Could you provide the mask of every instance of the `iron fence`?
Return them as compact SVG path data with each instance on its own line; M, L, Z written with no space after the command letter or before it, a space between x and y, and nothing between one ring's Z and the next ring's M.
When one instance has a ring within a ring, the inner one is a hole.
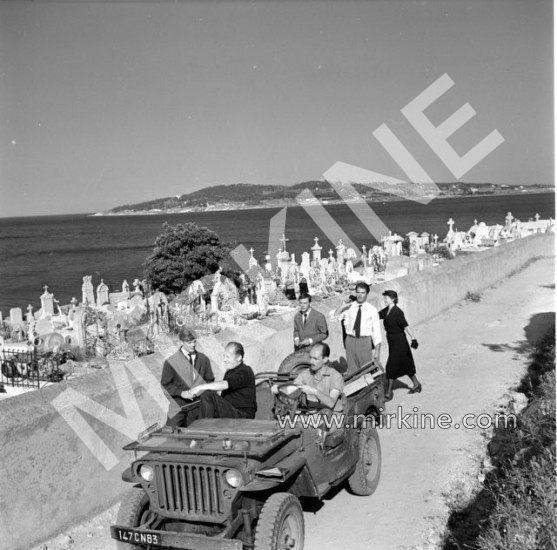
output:
M0 372L0 385L25 388L41 388L41 383L50 382L58 382L62 380L64 376L64 372L60 369L60 358L57 354L48 353L40 357L36 354L35 350L26 351L12 350L2 350Z

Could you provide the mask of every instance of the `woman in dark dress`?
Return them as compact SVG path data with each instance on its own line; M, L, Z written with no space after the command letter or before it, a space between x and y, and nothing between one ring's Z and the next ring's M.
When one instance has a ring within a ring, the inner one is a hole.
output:
M393 397L392 387L395 379L406 375L410 377L414 385L408 393L420 393L423 387L416 377L416 370L412 354L410 347L417 349L418 343L409 327L402 310L397 306L398 296L396 292L391 290L387 290L383 294L386 307L379 312L379 316L383 321L389 347L389 354L386 366L386 374L388 381L388 388L385 398L389 402ZM411 346L409 346L406 336L407 334L411 340Z

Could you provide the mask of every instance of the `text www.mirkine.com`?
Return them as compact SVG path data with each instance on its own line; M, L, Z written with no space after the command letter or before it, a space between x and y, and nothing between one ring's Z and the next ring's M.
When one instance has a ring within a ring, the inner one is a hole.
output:
M292 416L285 415L277 419L281 429L300 427L304 428L327 429L342 429L347 428L370 427L381 429L463 429L487 429L492 427L507 428L517 427L517 416L511 413L506 414L502 413L491 414L487 413L475 414L469 413L464 415L458 420L453 420L450 414L444 413L439 414L425 413L420 413L418 408L414 407L412 413L404 413L401 406L398 406L396 412L385 413L380 415L346 415L342 413L328 414L318 413L310 414L298 413Z

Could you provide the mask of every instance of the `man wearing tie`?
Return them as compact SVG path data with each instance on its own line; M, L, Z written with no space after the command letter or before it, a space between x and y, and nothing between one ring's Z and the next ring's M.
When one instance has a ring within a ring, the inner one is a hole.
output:
M356 300L352 301L349 297L346 302L337 308L335 315L344 314L344 323L346 331L346 339L347 373L353 373L373 359L380 361L380 348L382 340L378 311L367 299L370 288L368 284L361 282L356 285Z
M304 349L321 342L327 338L329 333L325 316L321 313L311 308L311 296L308 294L301 294L299 300L300 309L296 314L294 318L294 344L295 350Z
M183 395L194 386L204 383L214 382L214 378L209 357L196 350L197 337L194 331L183 326L178 332L178 336L181 343L179 350L164 362L160 383L180 408L189 403ZM167 426L185 427L198 417L195 410L187 412L181 409L175 416L167 418Z

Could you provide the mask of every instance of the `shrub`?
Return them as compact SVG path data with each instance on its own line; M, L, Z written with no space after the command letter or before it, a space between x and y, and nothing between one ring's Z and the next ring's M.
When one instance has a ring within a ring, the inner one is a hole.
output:
M154 251L146 260L144 264L144 275L153 288L164 292L177 294L186 289L189 284L205 275L213 274L221 267L222 273L237 282L239 278L238 273L231 266L229 262L232 243L222 243L216 233L205 227L200 227L193 223L179 224L172 227L166 222L163 226L163 233L156 238Z

